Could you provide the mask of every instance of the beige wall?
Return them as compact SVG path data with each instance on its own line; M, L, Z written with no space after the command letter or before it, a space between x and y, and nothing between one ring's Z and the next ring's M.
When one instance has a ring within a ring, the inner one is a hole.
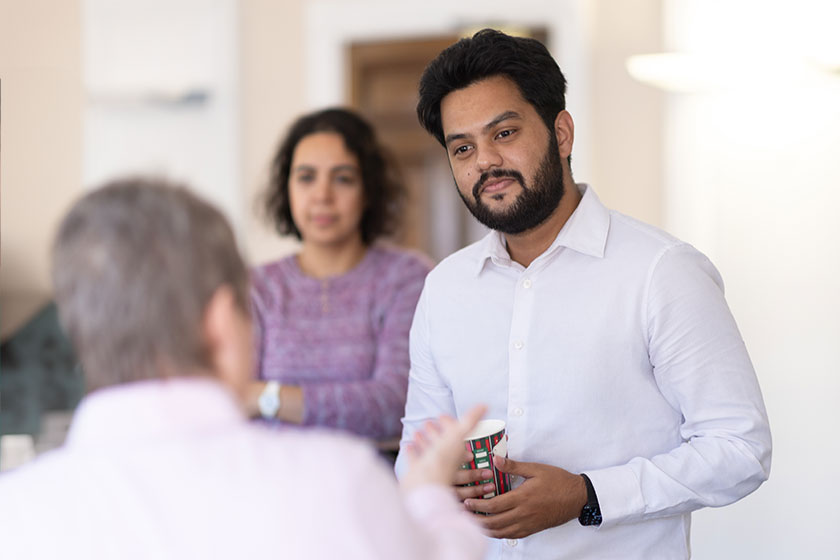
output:
M2 265L0 269L0 304L2 308L2 334L8 333L49 298L48 248L58 218L81 189L82 121L81 0L62 1L38 0L26 2L0 0L0 71L2 98ZM590 103L591 172L577 179L591 181L608 205L652 223L662 224L662 180L661 175L662 93L632 81L623 68L627 55L661 50L660 0L599 0L590 5ZM244 219L241 243L251 262L260 263L291 252L297 244L279 237L258 215L257 200L266 183L268 166L281 134L297 115L311 108L306 95L306 0L240 0L239 11L241 203Z
M4 335L13 330L50 298L49 248L57 221L80 190L82 126L81 42L80 21L81 0L0 0L0 144L0 233L2 237L0 259L0 334Z
M589 44L591 65L589 69L591 98L590 109L592 163L590 177L575 177L590 182L608 206L646 222L659 226L664 226L663 194L664 190L663 167L664 93L633 80L625 69L625 61L630 55L661 52L663 44L661 0L599 0L593 3Z
M243 0L240 5L241 155L243 200L245 217L243 246L252 263L260 263L288 253L296 246L294 241L280 238L258 215L257 200L267 182L269 164L280 136L293 119L306 109L304 89L304 0Z
M49 248L58 221L82 188L83 91L81 49L81 0L34 0L30 1L0 0L0 86L2 90L0 132L0 226L2 241L0 269L0 337L14 331L50 299ZM281 133L296 115L305 110L303 55L303 0L243 0L240 5L239 39L240 43L241 175L244 235L240 242L253 262L262 262L294 250L295 242L279 238L257 215L256 199L266 180L269 161Z

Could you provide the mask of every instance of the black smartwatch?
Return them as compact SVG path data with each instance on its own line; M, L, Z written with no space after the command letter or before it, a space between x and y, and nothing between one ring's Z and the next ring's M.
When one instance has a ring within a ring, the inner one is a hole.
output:
M602 517L596 493L592 484L588 476L581 473L585 483L587 492L587 502L582 509L579 518L579 523L584 526L599 526L602 522Z

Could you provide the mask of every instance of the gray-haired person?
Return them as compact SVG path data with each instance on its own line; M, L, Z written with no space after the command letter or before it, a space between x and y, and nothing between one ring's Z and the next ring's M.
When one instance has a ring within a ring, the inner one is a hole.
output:
M219 211L180 186L153 179L134 178L114 182L79 199L60 226L53 253L54 288L60 316L83 365L90 391L76 412L65 446L0 477L0 555L4 558L334 558L479 558L483 550L482 535L448 488L465 451L461 440L483 411L477 407L464 422L445 417L416 442L411 475L401 491L374 451L351 437L314 431L273 431L250 423L240 403L254 371L248 275L230 227Z

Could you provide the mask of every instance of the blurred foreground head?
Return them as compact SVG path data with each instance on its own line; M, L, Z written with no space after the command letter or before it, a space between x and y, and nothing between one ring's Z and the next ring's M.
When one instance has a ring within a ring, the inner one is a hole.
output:
M55 296L61 320L84 367L88 390L139 380L191 375L214 375L235 385L250 372L250 328L247 270L237 248L231 228L220 212L179 185L159 179L130 178L113 181L78 200L61 223L54 246L52 265Z

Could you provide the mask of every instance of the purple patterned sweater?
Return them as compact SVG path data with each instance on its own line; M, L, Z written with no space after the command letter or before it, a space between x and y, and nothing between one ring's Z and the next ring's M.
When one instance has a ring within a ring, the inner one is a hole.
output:
M293 255L259 267L252 273L259 378L302 386L304 400L304 425L317 425L347 430L373 439L397 436L401 430L400 419L404 412L409 368L408 336L415 308L431 263L417 254L387 246L373 245L355 268L342 276L319 280L304 275Z

